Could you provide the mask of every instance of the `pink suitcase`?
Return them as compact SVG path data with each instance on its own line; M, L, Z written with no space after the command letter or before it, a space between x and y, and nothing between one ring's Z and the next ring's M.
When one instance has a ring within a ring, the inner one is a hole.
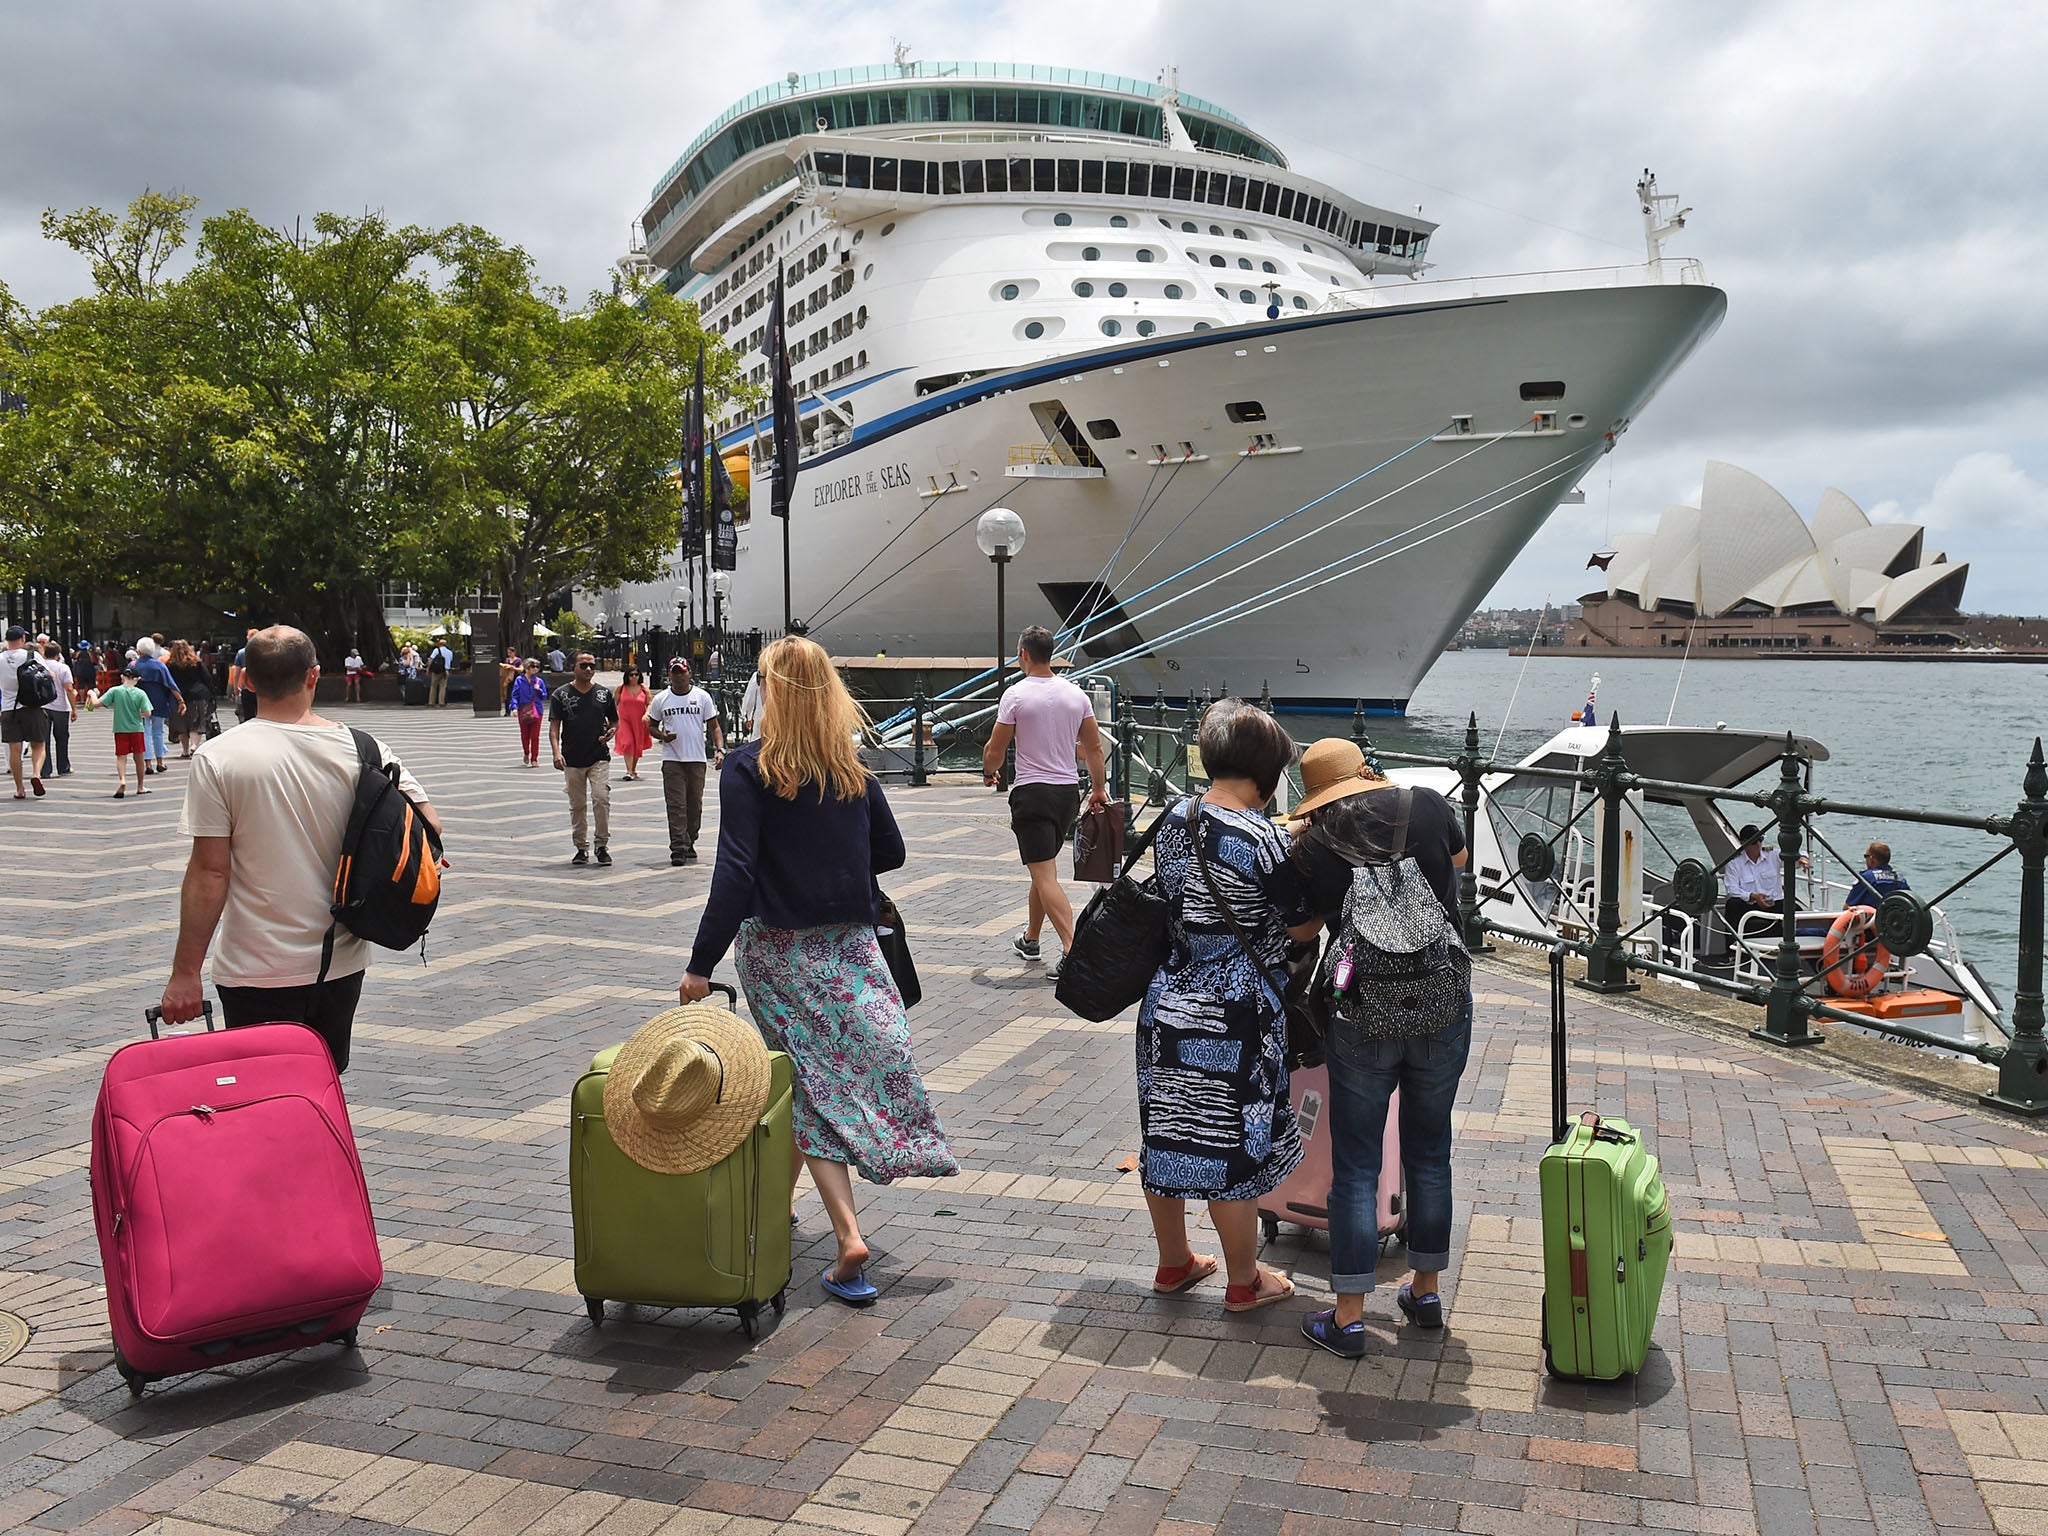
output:
M1290 1093L1305 1154L1301 1163L1277 1188L1260 1198L1258 1206L1263 1234L1268 1242L1277 1237L1281 1221L1317 1230L1328 1230L1328 1199L1333 1179L1328 1120L1330 1109L1327 1067L1292 1069ZM1378 1189L1378 1228L1383 1243L1403 1230L1403 1182L1398 1125L1399 1097L1397 1088L1389 1100Z
M118 1049L106 1068L93 1122L90 1181L118 1368L135 1396L152 1380L329 1340L353 1348L357 1325L383 1278L366 1185L336 1072L320 1036L298 1024L272 1024L214 1033L209 1004L206 1033L168 1035Z

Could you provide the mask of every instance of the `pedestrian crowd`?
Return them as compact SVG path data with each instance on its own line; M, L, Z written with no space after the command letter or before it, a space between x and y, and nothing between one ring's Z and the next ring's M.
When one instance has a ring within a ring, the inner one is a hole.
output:
M1318 741L1303 755L1267 710L1228 698L1205 711L1196 738L1209 786L1167 807L1147 835L1169 936L1139 1000L1134 1035L1140 1178L1156 1247L1153 1291L1177 1294L1223 1272L1222 1309L1241 1313L1287 1300L1293 1283L1258 1261L1260 1212L1305 1168L1295 1076L1326 1070L1329 1166L1320 1195L1328 1213L1335 1305L1302 1317L1306 1339L1346 1358L1364 1353L1363 1313L1381 1251L1377 1197L1389 1145L1405 1176L1409 1274L1395 1303L1416 1327L1442 1327L1441 1274L1452 1258L1451 1110L1472 1043L1470 968L1459 931L1454 873L1467 857L1458 817L1435 791L1391 784L1352 741ZM502 713L517 717L522 765L538 769L542 727L568 802L572 865L610 865L611 754L623 756L627 783L658 743L671 865L696 863L710 772L717 769L717 856L677 997L685 1012L704 1003L729 958L758 1033L746 1039L790 1059L793 1142L830 1218L836 1252L819 1283L849 1306L875 1301L851 1174L876 1184L958 1171L914 1058L906 1008L917 996L904 935L879 880L906 863L905 843L880 782L859 753L867 719L819 645L793 634L763 648L729 742L715 701L679 656L657 693L629 666L617 690L600 681L591 652L540 656L505 660ZM192 764L178 827L191 842L162 1017L175 1024L200 1016L207 956L226 1025L303 1022L345 1069L370 946L337 913L367 786L394 789L439 849L441 824L426 791L383 742L314 710L321 669L310 637L282 625L250 630L226 672L241 724L221 732L210 658L183 641L74 653L13 627L0 663L0 711L17 800L45 794L45 774L69 774L68 729L82 707L111 711L119 798L164 773L171 741ZM1045 974L1065 992L1089 939L1089 912L1076 919L1058 868L1083 809L1112 817L1104 743L1089 696L1054 672L1054 635L1036 625L1019 636L1016 681L1003 693L983 762L985 783L1007 788L1010 825L1027 878L1026 925L1009 943L1025 964L1043 964L1047 925L1062 951ZM659 1035L619 1053L620 1130L652 1142L717 1041L666 1014ZM1390 921L1423 932L1430 972L1389 1003L1377 937ZM400 653L401 672L427 679L429 704L443 703L454 656L439 636L428 654ZM1305 794L1283 823L1269 813L1283 776L1298 760ZM1205 1206L1221 1255L1199 1252L1188 1226L1188 1202ZM359 699L367 666L353 645L344 664L344 699Z

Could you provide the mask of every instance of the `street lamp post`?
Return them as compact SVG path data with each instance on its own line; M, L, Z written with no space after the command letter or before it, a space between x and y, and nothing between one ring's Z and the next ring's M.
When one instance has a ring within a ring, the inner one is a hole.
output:
M995 670L999 693L1007 653L1008 639L1005 617L1005 577L1007 564L1025 547L1026 533L1024 522L1013 511L998 507L982 513L976 525L976 540L980 550L992 560L997 572Z

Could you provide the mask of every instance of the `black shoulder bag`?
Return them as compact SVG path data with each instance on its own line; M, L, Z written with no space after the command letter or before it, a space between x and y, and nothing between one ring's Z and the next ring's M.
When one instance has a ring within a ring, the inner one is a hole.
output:
M1155 819L1130 851L1117 878L1092 896L1074 923L1073 939L1062 961L1054 996L1063 1007L1089 1021L1105 1022L1142 1000L1153 978L1171 953L1173 902L1161 891L1156 873L1140 883L1130 876L1172 811L1170 806Z

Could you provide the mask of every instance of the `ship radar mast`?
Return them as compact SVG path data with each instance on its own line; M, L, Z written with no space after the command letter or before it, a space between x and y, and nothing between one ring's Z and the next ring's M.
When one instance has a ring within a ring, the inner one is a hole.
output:
M1196 147L1179 113L1178 66L1170 66L1161 71L1157 79L1162 88L1162 123L1166 142L1172 149L1192 151Z
M1679 198L1676 194L1664 194L1659 191L1655 175L1646 167L1636 187L1641 214L1643 218L1648 266L1655 268L1661 259L1663 246L1672 234L1684 228L1687 216L1693 211L1690 207L1678 208Z

